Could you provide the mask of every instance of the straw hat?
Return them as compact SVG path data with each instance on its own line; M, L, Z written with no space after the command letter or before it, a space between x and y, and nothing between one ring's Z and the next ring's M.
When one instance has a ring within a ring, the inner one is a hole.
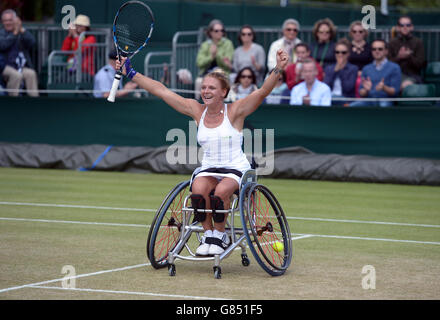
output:
M90 18L88 16L80 14L80 15L77 16L74 23L76 25L78 25L86 27L90 27Z

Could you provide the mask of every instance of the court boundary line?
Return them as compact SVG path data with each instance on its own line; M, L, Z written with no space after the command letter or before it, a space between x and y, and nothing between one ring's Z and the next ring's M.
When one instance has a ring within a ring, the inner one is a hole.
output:
M169 298L195 299L196 300L231 300L228 298L217 298L213 297L195 296L186 295L170 294L166 294L146 292L118 290L93 289L89 288L65 288L59 287L43 286L38 285L34 286L30 286L30 288L45 289L53 290L76 291L84 292L99 293L117 294L128 295L134 295L151 296Z
M121 211L130 211L155 213L158 210L154 209L132 208L109 207L103 206L75 205L65 204L36 203L16 202L0 201L0 205L23 206L51 207L69 208L88 209L110 210ZM440 228L440 225L422 224L409 223L393 222L377 221L363 220L339 219L324 218L304 217L299 217L285 216L289 220L307 220L311 221L332 222L350 223L367 224L389 225L402 226L414 227L435 228Z
M351 236L331 235L308 234L296 233L291 234L306 238L309 236L312 237L331 238L340 239L361 240L378 241L393 242L408 243L425 244L440 245L440 242L415 240L399 239L379 238ZM89 222L73 221L57 220L37 219L15 218L0 217L0 221L18 221L31 222L54 223L82 224L89 225L93 225L114 226L119 227L121 226L149 228L151 225L125 224L98 222Z

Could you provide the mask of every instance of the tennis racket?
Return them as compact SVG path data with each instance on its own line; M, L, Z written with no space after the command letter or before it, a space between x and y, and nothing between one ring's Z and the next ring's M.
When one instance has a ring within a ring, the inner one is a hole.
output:
M154 16L152 10L144 3L140 1L128 1L121 6L116 14L113 25L113 38L118 58L120 61L122 56L127 57L130 59L148 44L154 28ZM106 99L110 102L114 102L121 78L122 78L122 67L115 75L112 87L108 98Z

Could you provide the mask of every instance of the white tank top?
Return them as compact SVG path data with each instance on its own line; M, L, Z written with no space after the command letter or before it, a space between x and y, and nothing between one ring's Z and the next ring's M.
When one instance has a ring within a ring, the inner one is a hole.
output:
M234 128L228 119L227 104L225 104L225 109L223 122L218 127L212 128L207 128L204 124L204 120L207 109L206 107L199 122L197 137L198 142L203 149L202 170L209 168L222 168L238 170L242 172L246 170L250 169L250 165L242 149L243 139L243 133Z

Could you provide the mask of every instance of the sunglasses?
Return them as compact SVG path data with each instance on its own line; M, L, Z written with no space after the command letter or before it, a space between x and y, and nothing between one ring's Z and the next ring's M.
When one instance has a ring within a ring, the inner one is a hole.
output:
M413 25L411 23L407 24L400 24L399 22L399 26L402 27L410 27Z
M239 77L244 79L245 78L252 79L252 76L250 75L242 75Z
M374 51L382 51L386 49L382 47L381 47L372 47L371 50Z
M250 33L245 33L243 32L242 31L241 36L252 36L253 34L249 32Z
M335 54L346 54L349 52L347 51L335 51Z
M286 28L285 30L289 32L293 32L291 31L295 32L298 32L298 29L294 28Z
M362 34L364 33L364 30L352 30L351 32L355 34L357 33Z
M220 32L224 33L222 32L226 31L223 29L214 29L210 31L217 33Z
M330 31L318 31L319 34L330 34Z

